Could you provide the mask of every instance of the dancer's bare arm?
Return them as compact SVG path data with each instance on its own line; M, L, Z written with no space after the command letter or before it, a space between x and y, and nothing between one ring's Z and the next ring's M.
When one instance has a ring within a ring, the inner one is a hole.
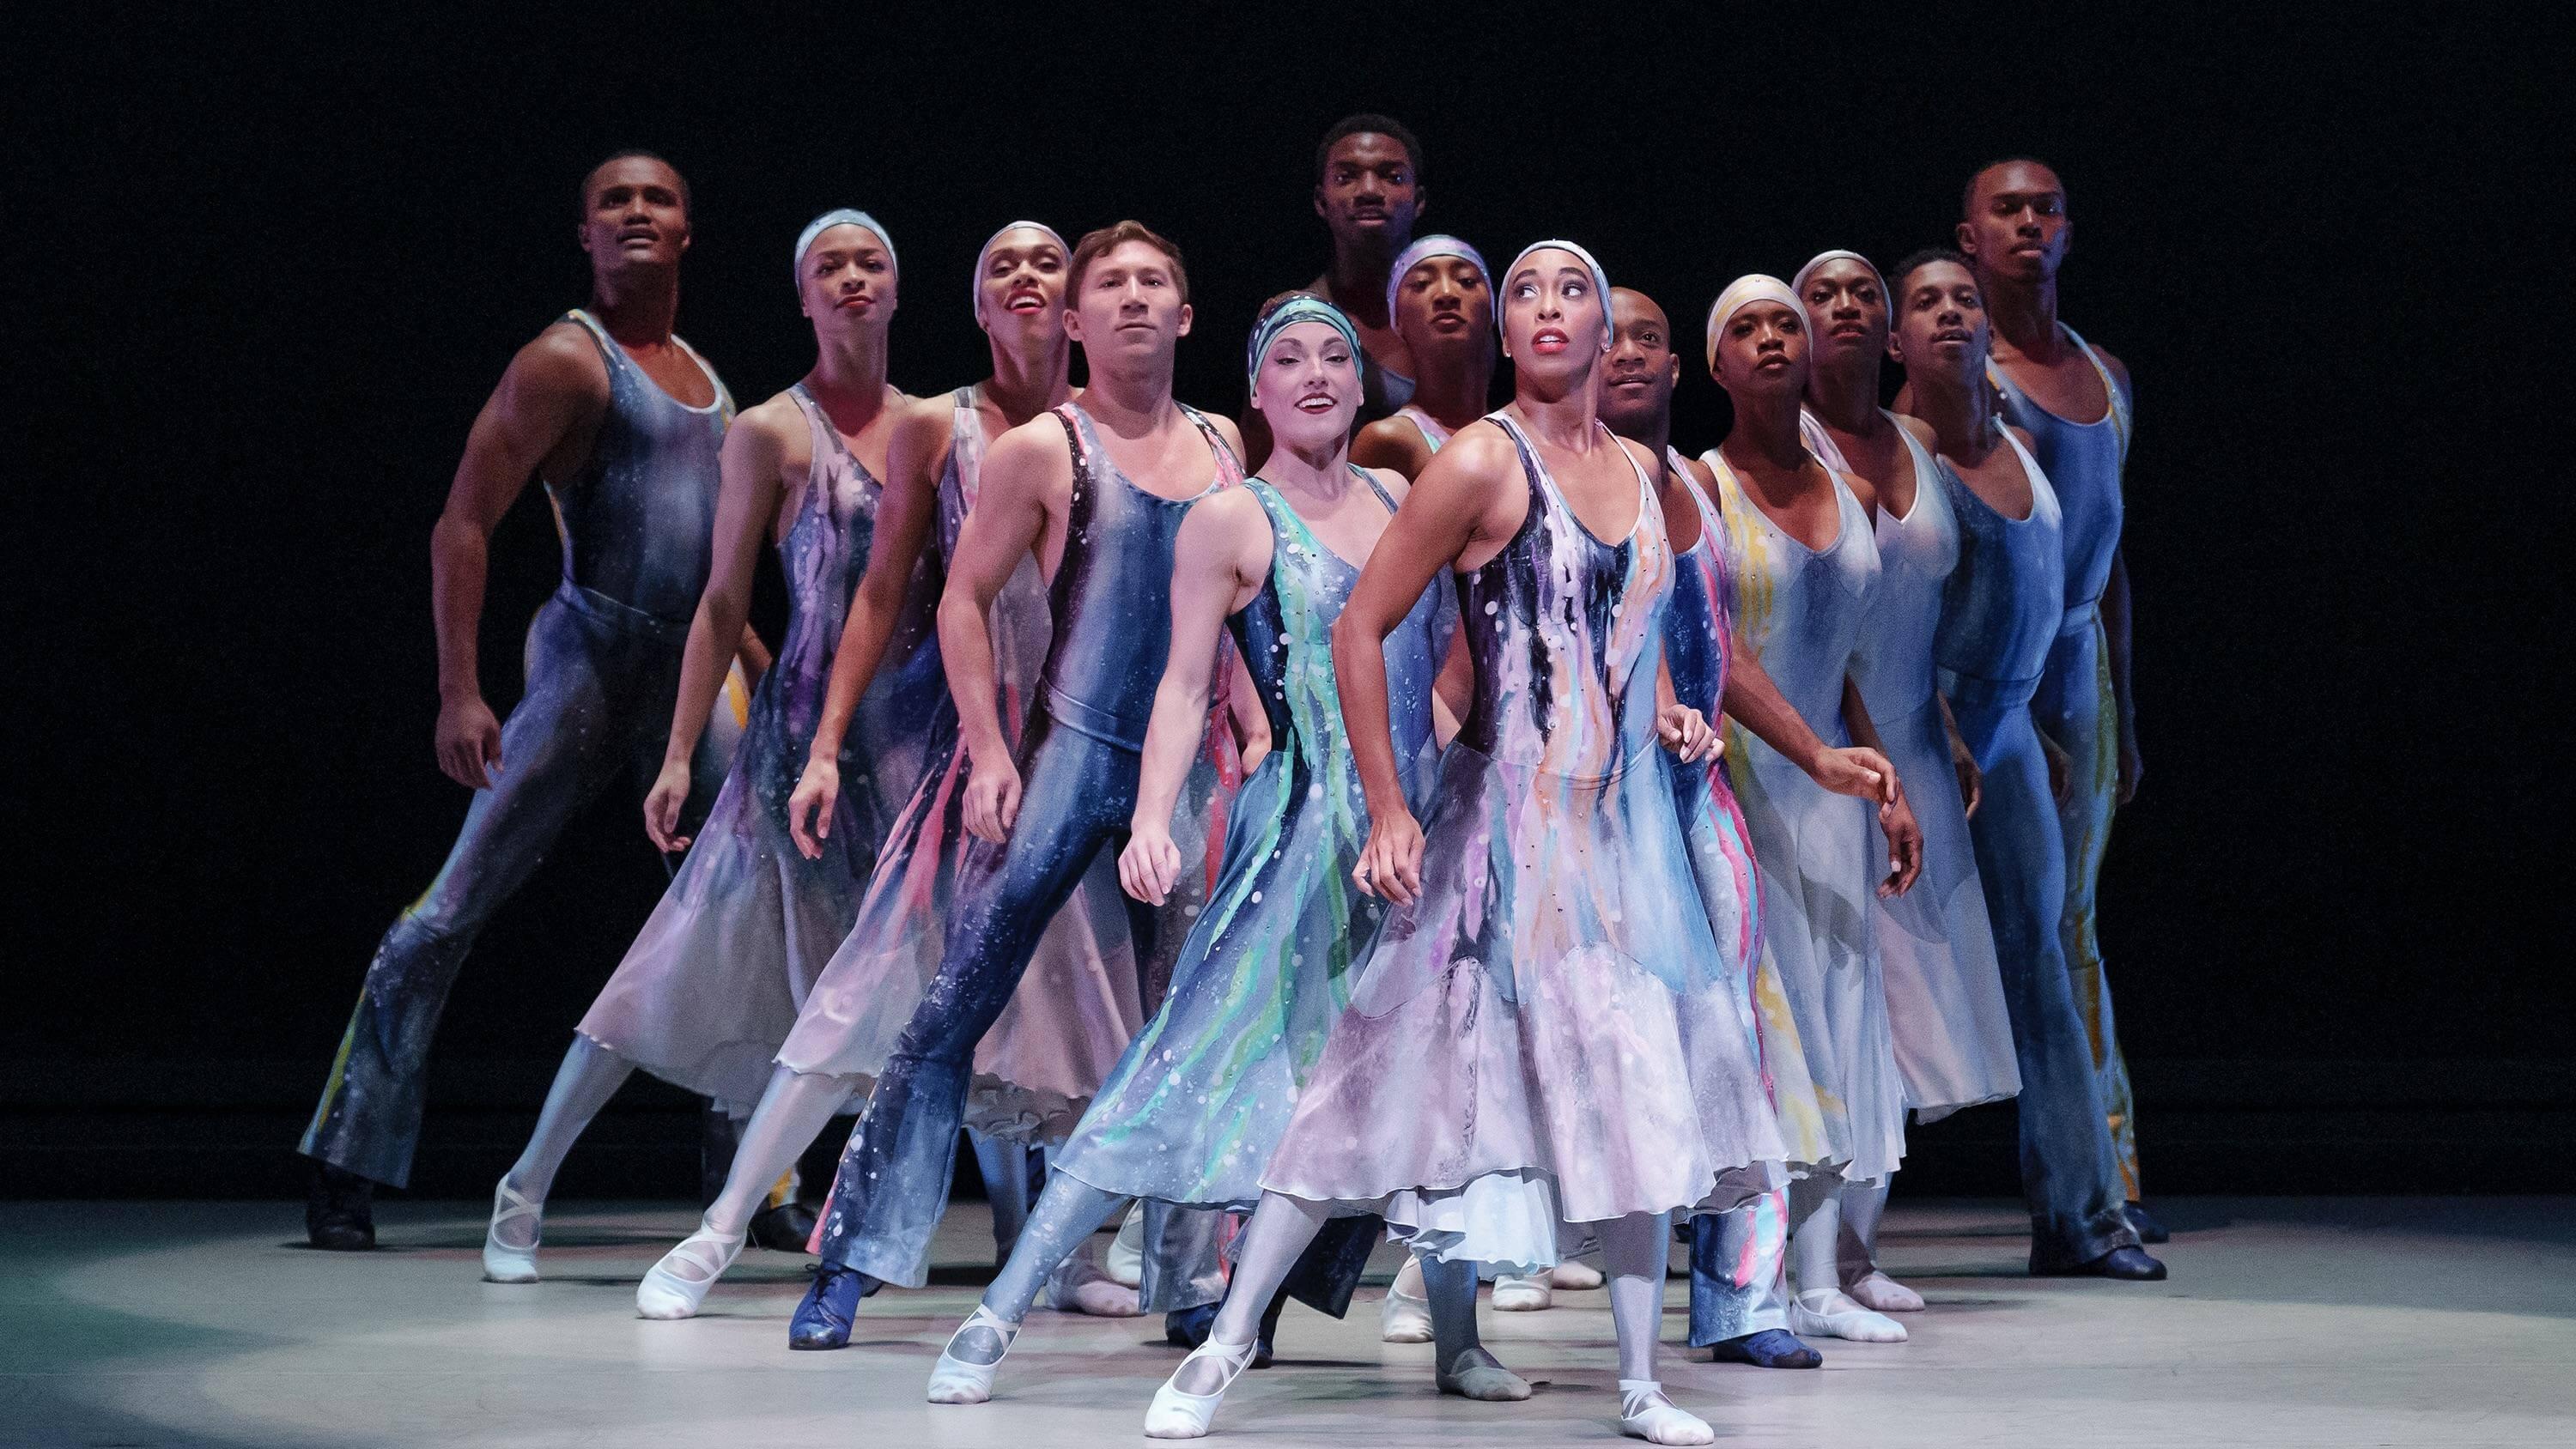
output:
M1272 534L1264 509L1248 490L1231 490L1193 506L1178 533L1171 590L1171 644L1142 751L1130 841L1118 858L1122 886L1136 899L1160 906L1177 880L1183 862L1169 831L1179 793L1201 746L1225 621L1256 595L1270 565ZM1234 694L1258 710L1248 672L1235 681ZM1232 650L1226 650L1227 667L1244 668Z
M1018 812L1021 784L999 713L995 658L990 635L991 607L1023 558L1034 552L1047 564L1049 537L1060 537L1073 481L1073 459L1059 419L1048 413L1007 432L993 442L982 465L977 502L962 527L939 608L939 634L944 667L971 769L963 816L970 831L986 841L1004 841Z

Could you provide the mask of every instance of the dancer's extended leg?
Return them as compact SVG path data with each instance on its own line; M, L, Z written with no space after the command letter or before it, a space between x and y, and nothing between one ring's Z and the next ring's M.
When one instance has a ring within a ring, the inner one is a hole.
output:
M1884 1178L1845 1186L1840 1196L1842 1228L1839 1238L1838 1276L1845 1293L1866 1307L1882 1313L1921 1311L1925 1304L1920 1295L1881 1272L1875 1260L1877 1234L1892 1179Z
M969 1129L967 1134L990 1205L997 1266L1008 1259L1026 1225L1033 1196L1030 1189L1029 1150L1025 1145Z
M1426 1289L1435 1346L1435 1380L1441 1393L1488 1401L1516 1401L1530 1397L1530 1384L1506 1368L1481 1344L1475 1314L1479 1268L1473 1261L1418 1260Z
M1704 1421L1673 1404L1656 1378L1655 1360L1661 1328L1666 1262L1670 1246L1668 1214L1634 1214L1596 1224L1618 1343L1621 1400L1620 1423L1623 1433L1658 1444L1694 1445L1714 1442L1714 1430Z
M484 1275L489 1282L537 1282L535 1255L541 1232L543 1205L559 1168L575 1141L635 1069L631 1061L577 1034L556 1075L529 1141L518 1160L499 1182L483 1255Z
M1006 1262L975 1311L947 1343L931 1376L927 1396L932 1403L959 1404L988 1400L995 1372L1033 1305L1059 1266L1128 1200L1060 1173L1051 1176Z
M739 1255L755 1215L763 1209L771 1186L849 1098L852 1083L845 1077L798 1073L783 1066L776 1067L761 1100L741 1130L727 1180L697 1229L648 1271L637 1292L638 1313L648 1318L673 1319L692 1317L714 1283Z
M1156 1395L1145 1420L1147 1438L1203 1438L1226 1389L1253 1361L1262 1317L1304 1251L1329 1218L1329 1208L1323 1204L1266 1192L1242 1236L1235 1273L1205 1342L1193 1351Z
M1907 1335L1902 1325L1859 1304L1841 1290L1839 1275L1841 1207L1845 1186L1839 1178L1818 1176L1795 1180L1790 1186L1791 1252L1799 1288L1789 1307L1790 1332L1806 1337L1836 1337L1859 1342L1903 1342Z

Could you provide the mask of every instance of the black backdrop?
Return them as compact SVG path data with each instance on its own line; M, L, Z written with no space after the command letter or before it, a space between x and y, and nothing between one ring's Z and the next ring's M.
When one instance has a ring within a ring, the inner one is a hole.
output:
M1846 245L1883 258L1946 237L1963 176L1994 155L2037 153L2068 178L2077 227L2065 315L2132 365L2140 423L2128 494L2146 791L2119 825L2103 890L2105 945L2153 1127L2158 1094L2385 1103L2476 1066L2501 1098L2563 1105L2565 765L2546 692L2568 510L2535 456L2542 370L2569 333L2566 236L2534 216L2567 172L2546 35L2503 16L2308 20L1935 9L1807 23L1564 5L1555 18L1381 5L1359 21L1301 9L928 18L857 5L714 20L631 8L590 20L535 7L429 21L253 20L102 7L79 33L11 46L10 453L11 882L0 1049L18 1108L110 1088L124 1104L184 1103L214 1080L291 1116L318 1085L374 937L438 864L465 798L434 771L425 541L467 424L512 348L583 294L573 183L600 153L639 144L675 159L697 193L681 325L746 402L793 382L812 354L785 279L793 233L824 206L865 205L891 226L906 264L893 376L913 393L971 381L984 355L959 289L980 238L1022 214L1073 232L1134 214L1189 250L1200 323L1180 362L1183 399L1234 409L1242 329L1258 300L1319 270L1324 240L1307 202L1313 138L1344 111L1390 110L1424 136L1429 227L1464 233L1497 259L1541 234L1573 235L1691 326L1724 279ZM547 1062L660 888L629 797L584 819L467 966L443 1039L457 1059ZM516 638L555 566L533 491L498 537L483 654L496 707L515 697ZM1704 448L1724 421L1715 387L1686 367L1677 440Z

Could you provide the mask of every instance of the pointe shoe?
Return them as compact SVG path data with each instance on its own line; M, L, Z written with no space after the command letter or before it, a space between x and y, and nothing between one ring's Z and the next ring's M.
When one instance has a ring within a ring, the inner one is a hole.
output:
M1529 1399L1533 1389L1525 1379L1505 1367L1480 1345L1461 1351L1454 1361L1436 1372L1435 1381L1439 1392L1479 1401L1514 1402Z
M539 1282L536 1254L541 1235L543 1199L529 1199L514 1189L506 1175L496 1186L493 1209L482 1254L482 1274L484 1281L500 1284L519 1284ZM500 1240L503 1225L523 1219L532 1220L532 1231L527 1246L512 1246Z
M1660 1445L1706 1445L1714 1442L1715 1432L1709 1424L1675 1405L1664 1394L1659 1380L1619 1380L1621 1394L1620 1427L1623 1434Z
M945 1345L928 1381L927 1398L930 1403L956 1405L981 1403L990 1400L992 1382L1018 1331L1018 1326L1005 1323L980 1303ZM1004 1352L990 1364L976 1364L956 1359L949 1351L964 1334L980 1327L1000 1337Z
M1717 1342L1711 1346L1711 1362L1747 1364L1758 1368L1795 1370L1821 1367L1822 1354L1785 1330L1767 1329Z
M1543 1311L1552 1307L1553 1298L1550 1272L1543 1271L1534 1275L1501 1275L1496 1278L1491 1295L1492 1306L1496 1311L1509 1312Z
M1873 1270L1865 1276L1844 1286L1844 1292L1863 1306L1881 1313L1921 1312L1926 1307L1923 1298L1913 1290L1889 1278L1883 1271Z
M1173 1439L1206 1437L1215 1413L1229 1387L1247 1370L1258 1343L1224 1344L1212 1336L1189 1355L1156 1394L1146 1417L1143 1432L1149 1438ZM1190 1394L1175 1387L1192 1362L1204 1357L1219 1361L1224 1375L1214 1393Z
M1603 1273L1589 1264L1570 1259L1557 1264L1548 1275L1552 1288L1560 1290L1586 1291L1600 1289L1605 1282Z
M1046 1286L1047 1301L1058 1311L1105 1317L1133 1317L1143 1313L1136 1289L1117 1284L1095 1264L1078 1254L1066 1258L1050 1276Z
M636 1292L637 1316L662 1322L694 1317L711 1287L737 1258L747 1242L745 1233L721 1234L702 1224L699 1229L670 1251L645 1275Z
M1143 1220L1141 1205L1130 1209L1104 1256L1104 1271L1112 1281L1131 1289L1140 1287L1143 1263Z
M1905 1343L1908 1331L1893 1319L1866 1308L1838 1290L1799 1292L1786 1309L1790 1333L1804 1338L1827 1337L1865 1343Z
M1381 1305L1380 1337L1382 1342L1412 1344L1432 1342L1433 1330L1427 1297L1414 1296L1402 1290L1399 1282L1390 1285Z
M333 1251L368 1251L376 1247L371 1203L375 1184L372 1180L317 1160L309 1184L306 1222L309 1243L314 1248Z

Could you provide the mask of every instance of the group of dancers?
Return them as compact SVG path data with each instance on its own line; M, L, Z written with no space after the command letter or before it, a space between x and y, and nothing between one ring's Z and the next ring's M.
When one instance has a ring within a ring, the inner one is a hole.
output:
M643 1317L687 1318L750 1240L801 1248L793 1163L835 1115L863 1106L810 1243L823 1260L789 1330L795 1348L842 1347L867 1293L922 1284L965 1127L993 1197L1001 1270L930 1376L932 1402L981 1402L1041 1294L1072 1312L1161 1312L1186 1357L1147 1412L1149 1436L1202 1436L1236 1375L1266 1362L1289 1297L1340 1316L1382 1234L1409 1248L1380 1312L1389 1341L1431 1342L1441 1392L1508 1401L1531 1390L1478 1342L1478 1281L1505 1310L1604 1285L1617 1333L1621 1428L1658 1444L1709 1443L1711 1427L1664 1396L1654 1366L1669 1251L1688 1245L1691 1343L1759 1367L1814 1367L1814 1337L1893 1343L1924 1300L1879 1269L1874 1230L1915 1119L2017 1095L2033 1273L2159 1279L2091 909L2109 818L2136 782L2119 525L2130 408L2126 369L2056 320L2066 191L2045 164L2006 160L1970 178L1956 240L1883 269L1850 250L1728 284L1707 313L1702 360L1733 403L1733 430L1695 459L1668 438L1682 356L1667 312L1566 239L1532 243L1498 270L1456 236L1420 235L1422 144L1391 118L1352 116L1318 146L1315 206L1334 236L1332 268L1254 319L1242 426L1173 399L1174 354L1195 323L1179 248L1133 220L1079 238L1015 220L975 256L970 309L992 353L983 382L916 399L888 383L886 343L905 277L889 229L861 210L825 211L794 242L793 286L818 354L802 382L744 411L674 330L690 195L668 162L623 152L582 183L593 298L522 348L478 418L433 540L442 769L476 792L446 866L381 941L302 1150L319 1161L307 1227L319 1247L372 1247L371 1187L407 1181L437 1016L478 929L622 765L639 766L646 833L680 862L660 903L583 1019L524 1153L496 1186L484 1276L532 1283L547 1193L579 1133L637 1067L708 1097L733 1141L705 1220L638 1287ZM565 575L527 633L525 695L502 723L481 699L476 651L489 534L532 476L555 508ZM776 547L791 605L774 658L745 621L761 546ZM1127 1272L1088 1246L1129 1207ZM1499 338L1513 397L1489 407Z

